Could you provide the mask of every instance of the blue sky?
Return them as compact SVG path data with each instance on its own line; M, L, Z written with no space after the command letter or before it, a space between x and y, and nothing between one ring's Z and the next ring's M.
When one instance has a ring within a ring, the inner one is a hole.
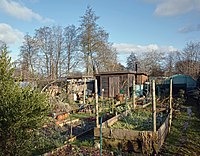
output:
M182 50L188 41L200 41L200 0L0 0L0 40L4 41L9 45L11 52L11 56L15 59L19 52L19 47L23 40L23 36L27 33L34 35L34 30L44 26L49 26L58 25L65 27L71 24L78 26L80 18L85 12L88 5L92 7L96 15L101 18L96 22L105 29L110 35L109 40L117 50L119 55L119 61L123 62L125 57L129 55L131 51L135 52L157 50L165 52L178 50Z

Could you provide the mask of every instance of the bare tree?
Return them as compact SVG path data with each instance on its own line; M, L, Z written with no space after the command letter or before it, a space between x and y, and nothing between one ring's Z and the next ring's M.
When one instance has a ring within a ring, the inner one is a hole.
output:
M79 29L77 29L74 25L70 25L65 28L64 29L64 54L64 60L61 61L65 64L66 64L66 74L69 74L73 68L77 67L77 66L80 61L81 56L80 58L79 37Z
M104 44L106 45L99 47L99 51L98 52L94 58L96 70L96 72L111 71L113 71L120 70L118 65L117 56L117 52L115 48L113 48L111 44L106 44L108 45Z
M142 53L142 56L140 57L138 62L139 62L138 69L140 72L145 72L152 76L161 76L163 73L162 68L161 64L162 65L164 57L164 54L161 52L155 51L157 50L151 50L153 51L149 52Z
M175 65L177 61L177 58L178 54L177 56L178 51L174 51L172 52L168 52L164 58L164 66L165 74L164 72L165 76L169 76L167 77L174 75L172 74L176 74Z
M61 72L62 67L62 63L63 47L63 31L61 27L59 26L55 27L54 26L52 30L53 34L53 42L54 40L53 49L53 54L52 65L54 65L50 68L52 68L52 74L54 79L58 79L57 78L62 76L62 72Z
M51 78L53 69L53 51L53 46L52 29L49 27L41 27L43 28L36 29L36 33L35 36L39 44L39 55L38 55L40 58L40 64L44 75L50 78Z
M24 36L24 40L21 47L20 48L20 61L22 73L22 75L25 79L26 76L26 78L30 77L34 77L35 69L37 60L38 48L37 42L34 38L27 34Z
M177 53L178 59L177 63L176 64L176 69L178 73L180 73L188 75L194 77L192 78L197 78L200 70L200 42L189 42L183 50Z
M35 34L33 38L29 35L24 36L25 40L21 48L21 53L20 58L23 70L27 70L28 72L40 74L42 75L50 80L59 78L74 71L79 71L78 66L80 63L85 64L87 74L90 75L94 74L95 72L115 70L119 69L119 65L117 59L117 54L116 49L113 48L111 43L108 42L109 34L105 32L106 31L95 22L100 18L96 16L92 8L88 7L84 15L82 16L80 21L81 23L79 28L77 28L73 25L70 25L64 28L64 29L59 26L47 27L45 26L35 30Z

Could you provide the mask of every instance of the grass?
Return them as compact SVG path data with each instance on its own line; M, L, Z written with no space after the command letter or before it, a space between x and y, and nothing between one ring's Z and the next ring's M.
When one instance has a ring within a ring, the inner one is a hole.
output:
M172 124L171 131L162 147L160 151L160 155L168 155L191 156L199 156L200 154L200 118L199 113L197 109L194 105L191 106L191 102L186 105L187 106L193 107L192 108L192 113L191 117L188 115L186 110L174 114Z
M76 140L73 142L70 143L73 145L75 145L81 147L79 146L92 147L94 146L94 142L93 139L86 139L88 140L79 141L81 140Z

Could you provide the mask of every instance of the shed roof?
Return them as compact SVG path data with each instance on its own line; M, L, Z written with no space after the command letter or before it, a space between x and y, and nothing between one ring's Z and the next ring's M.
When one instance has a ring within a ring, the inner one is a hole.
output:
M127 70L129 71L113 71L105 72L101 72L95 75L95 76L106 75L118 75L129 74L142 75L146 75L147 77L147 74L145 73L139 73L135 71L131 71Z

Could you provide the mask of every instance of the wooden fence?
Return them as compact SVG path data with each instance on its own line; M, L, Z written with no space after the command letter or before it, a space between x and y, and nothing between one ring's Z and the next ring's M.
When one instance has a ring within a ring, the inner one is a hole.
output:
M170 118L170 114L169 113L167 117L166 118L166 119L157 131L158 141L159 149L160 149L164 142L166 138L169 131L170 126L169 122Z
M121 150L125 152L139 152L144 154L148 154L157 153L163 144L165 140L169 130L169 126L170 114L168 114L164 122L163 123L156 132L150 131L139 131L124 129L113 129L108 127L112 125L113 124L120 119L121 114L120 114L102 123L102 136L103 148L108 149L112 149ZM94 128L94 138L96 143L98 143L100 138L100 128L98 128L100 127Z

